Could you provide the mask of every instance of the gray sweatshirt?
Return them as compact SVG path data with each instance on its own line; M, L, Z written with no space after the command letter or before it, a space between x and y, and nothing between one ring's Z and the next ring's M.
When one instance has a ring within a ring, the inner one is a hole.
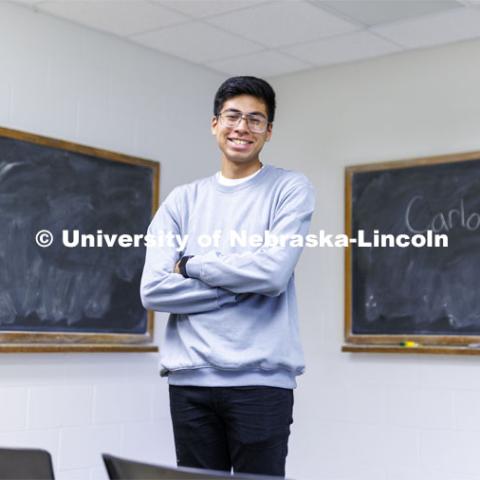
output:
M141 298L145 308L170 313L161 352L162 375L168 375L170 384L201 386L237 386L262 385L289 388L296 387L295 377L304 372L304 359L300 343L294 277L294 269L302 251L300 238L307 235L314 206L314 190L307 178L302 174L267 165L247 182L232 186L221 185L214 175L174 189L162 204L151 223L147 232L158 245L148 246L141 284ZM187 278L173 272L176 262L185 255L194 255L186 264ZM158 246L160 238L165 239L168 234L186 242Z

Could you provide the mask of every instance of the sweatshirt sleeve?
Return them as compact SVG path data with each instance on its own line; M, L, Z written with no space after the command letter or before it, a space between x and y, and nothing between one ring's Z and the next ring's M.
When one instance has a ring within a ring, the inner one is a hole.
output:
M199 279L185 278L181 275L173 272L175 265L179 258L176 244L172 246L158 246L158 240L159 235L165 238L166 234L181 235L180 223L176 201L178 193L175 189L162 204L151 223L147 232L147 246L145 263L141 281L140 294L143 306L147 309L178 314L194 314L218 309L226 303L236 303L236 294L223 289L207 285Z
M220 287L236 293L253 293L276 297L285 291L301 253L302 248L297 246L287 246L262 246L257 251L223 255L215 250L203 255L195 256L187 261L186 268L189 277L199 279L213 287ZM300 235L304 237L308 232L314 207L314 191L310 182L306 181L290 187L282 197L276 209L272 227L270 233L276 236L285 235L289 237L293 235Z

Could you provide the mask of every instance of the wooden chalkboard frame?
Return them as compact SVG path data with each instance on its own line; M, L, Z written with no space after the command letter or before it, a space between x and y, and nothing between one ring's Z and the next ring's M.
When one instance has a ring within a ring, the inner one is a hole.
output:
M145 333L139 334L115 333L75 333L12 331L6 331L0 332L0 353L28 353L39 352L43 353L68 352L154 352L158 351L158 347L152 343L154 334L154 312L147 311L147 328ZM152 172L152 215L156 212L159 202L160 163L154 161L62 140L56 139L12 129L0 127L0 137L13 139L74 153L81 154L113 162L117 162L151 168Z
M345 250L344 263L344 337L345 343L342 347L342 351L347 352L383 353L438 354L480 355L480 347L471 345L480 343L480 335L463 336L459 335L409 335L395 334L387 335L379 334L373 335L352 333L353 320L352 303L352 289L353 285L352 264L352 248L350 244ZM449 163L480 160L480 151L476 151L438 156L423 157L406 160L400 160L378 163L371 163L345 167L344 185L345 203L345 233L350 238L353 232L352 218L352 194L353 178L356 173L380 171L422 166L430 166ZM407 341L414 342L414 346L403 346L402 343Z

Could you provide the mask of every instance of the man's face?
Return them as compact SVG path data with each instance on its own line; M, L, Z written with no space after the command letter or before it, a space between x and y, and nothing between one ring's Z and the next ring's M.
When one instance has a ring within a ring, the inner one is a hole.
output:
M272 130L272 125L268 124L267 130L262 133L256 133L251 131L245 117L241 119L240 123L234 127L227 127L223 125L219 118L213 117L211 126L212 134L216 136L217 142L223 154L223 159L238 164L247 164L259 161L259 155L265 142L271 138ZM250 114L263 115L265 119L268 118L267 108L264 102L257 98L250 95L240 95L226 100L219 113L228 112L240 112L244 114Z

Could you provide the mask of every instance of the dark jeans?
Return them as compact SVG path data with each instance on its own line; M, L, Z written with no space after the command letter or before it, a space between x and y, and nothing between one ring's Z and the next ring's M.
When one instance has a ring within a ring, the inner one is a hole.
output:
M170 407L173 425L178 466L230 471L233 466L234 472L284 476L288 439L292 422L293 390L280 388L261 386L235 387L195 387L170 385Z

